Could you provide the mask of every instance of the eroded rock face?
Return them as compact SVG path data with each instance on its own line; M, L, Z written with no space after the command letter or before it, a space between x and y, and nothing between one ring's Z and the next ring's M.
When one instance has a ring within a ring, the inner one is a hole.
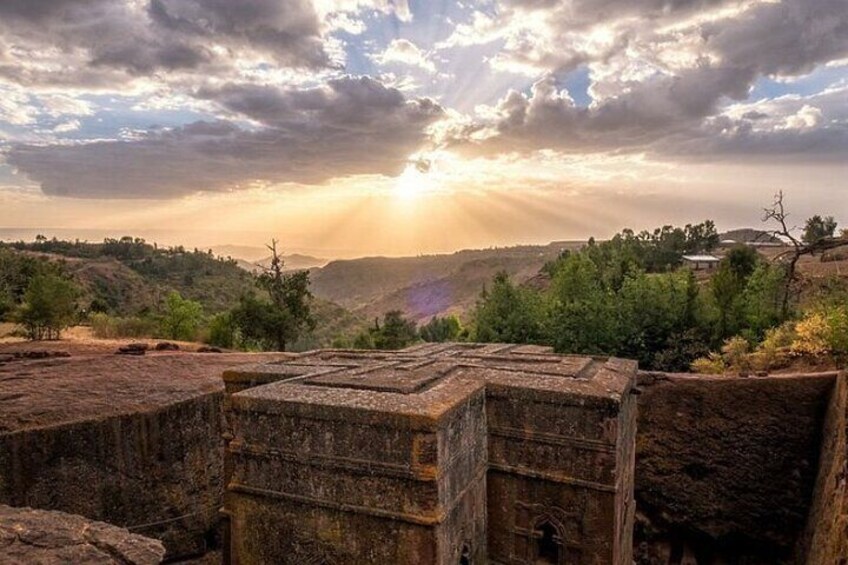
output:
M839 378L834 389L824 428L822 451L820 467L813 504L808 521L807 534L799 552L802 561L808 565L848 565L848 374L842 374Z
M718 563L773 564L794 562L796 544L803 534L816 479L823 423L836 374L750 378L650 375L642 374L640 380L636 475L637 524L636 531L639 564L680 563L695 558L702 565Z
M223 391L220 375L223 369L255 360L281 357L243 354L206 355L155 352L144 356L81 356L68 359L22 360L0 366L0 504L59 510L122 526L163 542L170 557L197 555L216 545L223 484L223 452L220 438Z
M131 533L125 529L101 522L91 521L80 516L54 511L35 510L28 508L16 508L0 505L0 562L33 565L62 565L66 564L85 565L117 564L126 565L153 565L161 562L165 554L165 550L161 542Z

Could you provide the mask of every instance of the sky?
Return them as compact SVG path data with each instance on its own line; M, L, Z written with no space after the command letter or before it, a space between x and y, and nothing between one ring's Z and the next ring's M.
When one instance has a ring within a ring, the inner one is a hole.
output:
M713 219L721 229L760 225L762 211L781 189L795 222L817 212L848 220L848 0L507 0L501 1L311 0L0 0L0 233L40 231L84 238L132 235L188 245L260 245L276 237L286 250L328 256L403 255L608 236L625 227L641 229Z

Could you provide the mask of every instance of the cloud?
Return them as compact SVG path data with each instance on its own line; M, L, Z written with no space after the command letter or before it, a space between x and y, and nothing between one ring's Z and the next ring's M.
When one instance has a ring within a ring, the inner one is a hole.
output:
M460 123L442 134L443 144L466 154L476 156L518 152L527 154L548 149L565 153L617 152L648 153L668 157L704 160L717 158L739 160L751 157L796 155L815 160L842 160L848 151L848 110L845 106L846 89L837 89L806 98L794 97L779 104L740 105L729 114L722 114L717 103L722 95L731 95L740 100L746 97L750 76L731 69L694 69L675 77L667 77L634 85L626 95L610 98L589 107L577 106L566 91L558 89L554 77L548 76L534 84L529 95L511 91L495 106L482 112L489 119Z
M426 143L426 128L443 114L442 108L427 98L407 100L399 90L388 88L373 79L345 77L311 89L288 89L251 85L233 85L197 93L235 115L252 119L256 128L239 127L235 121L198 122L170 130L156 131L128 140L69 145L17 145L8 150L7 162L41 185L46 194L85 198L172 198L205 191L220 192L271 183L318 184L335 177L359 174L397 175L407 164L409 156Z
M848 94L848 87L838 87L808 96L791 95L732 105L718 115L706 119L696 128L664 138L655 144L654 150L672 158L694 161L716 160L729 161L758 161L779 159L781 163L844 163L848 149L848 106L844 103Z
M23 125L32 124L37 121L38 109L31 102L30 97L23 90L16 88L4 88L0 87L0 122L5 122L14 125Z
M371 57L379 64L386 65L394 63L417 67L432 73L436 71L435 66L424 51L410 41L405 39L394 39L388 45L384 51Z
M85 88L111 88L139 77L176 79L167 73L213 71L218 75L228 69L232 72L242 63L266 60L282 66L319 68L331 65L321 32L321 22L309 0L146 0L4 0L0 5L0 37L7 46L0 58L0 78L28 86L73 86Z
M848 56L848 5L842 0L727 1L695 0L582 1L514 0L497 16L504 21L504 46L492 65L515 65L547 73L532 86L529 94L511 91L493 107L481 108L472 124L459 124L446 139L446 144L473 154L529 152L547 149L566 152L622 151L696 155L695 146L708 155L731 155L729 148L742 149L741 155L764 154L768 149L779 155L794 151L809 155L816 151L831 158L845 154L844 122L836 123L827 118L829 111L813 105L783 116L779 123L763 120L757 129L751 125L755 120L734 120L720 114L729 102L746 100L758 78L803 75L820 65ZM578 107L556 78L582 64L589 69L591 105ZM531 26L537 29L537 38L530 34Z

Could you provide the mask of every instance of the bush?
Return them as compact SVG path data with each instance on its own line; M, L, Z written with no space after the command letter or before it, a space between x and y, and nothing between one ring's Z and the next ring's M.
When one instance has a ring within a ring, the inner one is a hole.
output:
M107 339L134 338L154 337L158 332L158 325L155 320L139 317L118 317L112 316L102 313L94 313L89 316L89 321L92 332L95 337Z
M694 372L702 374L722 374L728 369L721 355L717 353L711 353L706 357L699 358L692 362L691 369Z
M440 342L457 341L462 333L462 327L459 320L456 316L452 316L441 317L435 316L426 324L420 328L420 335L423 340L429 342Z
M355 338L352 345L356 349L363 349L370 350L375 348L374 340L373 339L371 333L367 331L363 331L358 334Z
M714 374L727 372L729 370L740 372L748 372L751 368L750 343L741 336L735 336L726 340L722 346L721 353L711 352L708 356L699 358L692 362L691 367L693 372L705 374Z
M826 319L828 327L827 340L829 348L831 354L840 359L844 359L848 354L848 308L842 306L831 310L826 313Z
M230 313L226 312L217 315L212 318L208 327L208 335L206 342L214 346L226 348L235 348L237 341L237 328Z
M739 336L734 336L725 341L721 349L723 358L726 365L736 371L747 371L751 368L748 356L750 352L750 345L747 340Z
M791 346L792 353L803 355L817 356L825 354L829 351L828 337L829 333L829 327L826 317L820 312L814 312L809 314L796 324L795 329L796 337Z
M766 331L765 337L751 356L751 363L753 368L758 371L770 371L786 364L789 349L796 336L794 323L789 322L775 328L770 329Z
M693 359L709 356L710 351L706 340L697 329L690 329L681 333L670 336L667 341L664 348L655 355L650 368L657 371L674 372L684 372L689 370Z

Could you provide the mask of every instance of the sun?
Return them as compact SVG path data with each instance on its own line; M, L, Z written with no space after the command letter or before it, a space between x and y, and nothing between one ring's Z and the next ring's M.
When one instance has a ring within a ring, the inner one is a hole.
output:
M414 200L432 189L432 180L427 172L423 172L414 164L409 164L405 169L394 181L394 194L399 198L403 200Z

